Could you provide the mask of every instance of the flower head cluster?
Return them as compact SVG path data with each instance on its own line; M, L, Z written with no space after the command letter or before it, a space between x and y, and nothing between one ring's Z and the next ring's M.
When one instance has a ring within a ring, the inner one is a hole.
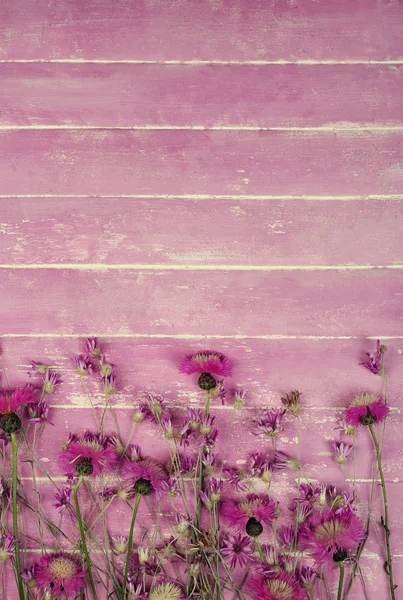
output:
M111 443L110 438L97 433L93 433L86 430L82 436L71 435L59 459L60 466L67 477L86 476L90 475L99 476L104 469L109 470L114 470L118 463L119 458L114 447Z
M72 358L72 360L76 366L77 373L82 377L86 377L88 375L92 375L95 371L99 372L101 382L104 386L105 395L108 397L112 396L116 390L116 379L114 371L114 365L106 360L105 354L103 354L96 338L86 338L84 342L85 352L77 356Z

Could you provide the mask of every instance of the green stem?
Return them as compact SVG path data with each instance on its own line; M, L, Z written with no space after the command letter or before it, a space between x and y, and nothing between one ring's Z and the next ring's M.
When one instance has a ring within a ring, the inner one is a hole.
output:
M13 523L13 535L16 542L15 549L15 562L19 596L20 600L25 600L23 584L21 576L21 567L18 536L18 524L17 501L17 470L18 450L15 432L11 433L12 451L12 501Z
M210 412L210 391L208 390L206 390L206 394L205 411L205 415L208 416L209 416Z
M389 581L391 596L392 600L395 600L395 587L393 579L393 572L392 557L390 543L389 516L388 504L386 488L381 458L381 454L379 444L372 424L370 424L369 428L374 444L376 452L379 475L381 480L382 494L383 494L384 510L383 526L385 531L387 554L387 570L389 577Z
M132 550L133 542L134 527L141 498L141 494L137 494L134 505L133 510L128 541L128 547L127 556L122 587L121 592L121 600L124 600L126 593L126 588L127 582L130 563L131 554Z
M340 561L342 562L339 562L340 571L338 589L337 600L341 600L342 596L343 587L344 573L344 567L345 569L344 561Z
M81 539L86 561L88 574L93 595L94 600L98 600L91 568L91 562L86 542L83 522L79 505L78 496L79 489L83 480L82 475L74 488L74 497L76 512L77 517L80 531Z
M264 557L261 545L259 540L258 537L253 538L255 539L256 546L258 551L261 562L264 563Z

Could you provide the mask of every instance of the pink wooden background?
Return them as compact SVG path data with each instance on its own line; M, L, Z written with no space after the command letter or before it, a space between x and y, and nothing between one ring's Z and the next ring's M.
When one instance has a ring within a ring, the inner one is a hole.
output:
M384 461L392 507L392 534L396 580L403 590L402 444L403 350L403 3L398 0L3 0L0 5L0 325L2 353L12 381L23 381L30 359L49 361L61 370L65 382L53 399L52 422L40 447L50 473L59 475L55 463L62 434L92 423L92 413L69 360L80 348L79 338L91 334L101 338L112 361L118 366L120 392L115 401L128 432L135 395L146 387L173 397L179 414L189 399L196 405L200 398L189 380L177 374L177 363L185 352L207 347L228 353L235 363L235 380L250 392L250 401L235 425L228 454L234 462L258 444L243 424L262 406L277 404L281 395L296 387L303 393L303 460L311 477L342 484L343 478L328 456L336 409L361 389L378 391L381 382L357 364L378 337L387 345L392 413ZM371 599L387 600L387 582L375 537L367 544L363 564ZM363 499L368 494L370 445L360 436L357 475ZM295 451L295 431L282 436L283 447ZM154 443L144 427L137 438L145 450ZM229 408L217 405L219 423L229 420ZM53 501L49 486L43 482L43 495ZM351 597L363 598L359 584Z

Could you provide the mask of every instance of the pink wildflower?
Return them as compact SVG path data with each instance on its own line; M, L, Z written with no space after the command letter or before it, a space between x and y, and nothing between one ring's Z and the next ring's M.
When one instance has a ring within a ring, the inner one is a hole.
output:
M384 373L384 368L382 364L383 356L387 349L386 346L380 344L380 340L377 341L376 349L374 353L366 352L367 356L368 356L368 360L360 364L366 368L374 374L382 376Z
M252 597L255 600L306 600L307 596L305 591L291 574L283 572L267 577L255 576L250 581L248 587Z
M49 592L52 597L61 598L65 596L68 598L74 598L84 586L84 582L85 574L79 561L73 556L66 553L56 553L42 556L35 568L35 575L36 583L43 593Z
M205 390L210 391L217 387L217 382L213 375L227 377L232 375L232 363L226 356L218 352L205 350L192 354L186 356L179 365L179 370L183 373L187 374L200 373L198 384L200 388Z
M2 538L3 538L0 544L0 563L2 563L15 554L16 539L10 534L3 534Z
M264 409L261 413L259 419L255 419L254 422L256 426L253 431L254 435L259 436L267 436L271 438L275 437L279 433L284 430L282 423L282 419L286 411L283 409Z
M101 350L95 337L91 337L93 338L86 338L84 342L85 344L85 348L87 355L90 355L95 357L99 357L101 353Z
M353 449L353 445L351 444L345 443L341 441L333 442L333 446L334 452L333 456L335 461L339 464L342 465L346 463Z
M135 492L144 495L148 495L155 491L157 498L162 498L166 489L164 483L167 479L167 473L163 465L151 458L145 458L138 461L125 460L122 470L123 478L131 484Z
M15 388L11 393L3 393L0 397L0 414L5 415L17 412L18 409L25 405L38 402L37 390L29 384L24 387Z
M228 535L224 540L221 550L222 556L226 559L230 559L231 568L233 568L239 563L240 566L245 566L248 562L254 558L254 553L249 542L251 541L249 536L244 536L240 533L236 535Z
M76 357L72 358L72 361L76 364L77 373L81 376L86 376L93 373L94 367L89 357L81 354Z
M360 424L367 425L381 422L385 419L389 412L389 408L385 403L378 395L371 393L363 393L354 398L347 409L345 415L345 420L350 424L356 427Z
M228 501L223 504L222 513L224 519L230 526L247 531L248 535L255 535L250 531L255 530L253 526L257 523L261 526L256 526L256 530L260 528L260 533L263 531L262 522L268 525L276 518L276 504L266 495L248 494L245 498L239 501Z
M60 465L65 475L72 477L79 475L90 475L99 476L104 468L112 470L116 467L119 458L114 448L110 443L109 438L101 435L85 431L82 437L72 436L72 440L68 443L66 448L62 453L59 460Z
M364 527L360 519L350 512L345 511L339 515L332 511L326 510L320 514L312 517L309 523L302 527L300 531L300 543L302 548L309 551L318 564L338 562L344 560L357 549L359 544L365 537Z

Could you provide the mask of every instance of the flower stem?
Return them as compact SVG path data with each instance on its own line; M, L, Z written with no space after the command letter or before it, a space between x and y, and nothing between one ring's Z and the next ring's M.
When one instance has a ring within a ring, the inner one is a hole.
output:
M141 498L141 494L137 494L134 505L133 510L130 528L128 542L128 546L126 562L123 581L121 592L121 600L124 600L126 593L126 588L127 582L130 563L131 554L132 550L133 542L134 527Z
M20 600L25 600L23 584L21 576L21 566L19 549L18 532L17 496L17 470L18 450L15 432L11 433L12 451L12 501L13 523L13 535L16 542L15 547L15 562L19 596Z
M259 540L258 537L253 538L255 539L256 546L258 551L261 562L264 563L264 557L261 545Z
M86 560L88 574L93 595L94 600L98 600L91 568L91 562L86 542L83 522L79 505L78 496L79 489L83 480L82 475L74 488L74 497L76 512L77 517L80 531L81 539L82 544Z
M342 562L339 562L340 571L338 589L337 600L341 600L342 596L343 587L344 573L345 568L344 561L340 561Z
M384 516L382 519L382 524L385 531L386 544L387 554L386 569L389 576L390 591L392 600L395 600L395 587L393 579L393 569L390 542L389 517L387 494L381 458L381 454L379 444L373 427L370 423L369 428L374 444L376 452L379 475L381 480L381 484L384 504Z

